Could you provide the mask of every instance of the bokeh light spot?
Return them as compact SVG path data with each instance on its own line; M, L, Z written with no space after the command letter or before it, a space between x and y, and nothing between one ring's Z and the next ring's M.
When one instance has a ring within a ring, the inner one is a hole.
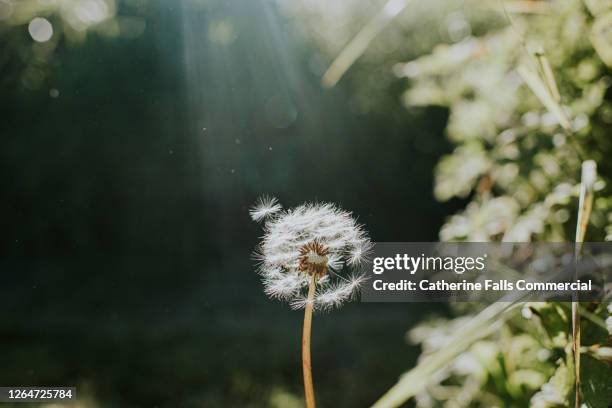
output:
M87 0L81 2L76 10L76 14L81 21L86 24L93 24L98 23L104 20L108 17L109 12L107 4L101 0Z
M36 17L30 21L28 26L28 30L31 36L35 41L40 42L46 42L52 37L53 33L53 28L51 24L46 18Z

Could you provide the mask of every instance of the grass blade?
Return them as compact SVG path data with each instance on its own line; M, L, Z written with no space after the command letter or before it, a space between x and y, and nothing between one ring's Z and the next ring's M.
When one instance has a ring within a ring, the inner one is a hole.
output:
M389 0L378 14L377 13L345 47L324 74L322 78L323 85L327 87L333 87L342 77L346 72L365 51L373 39L406 7L410 0Z
M398 382L374 404L371 408L390 408L399 406L412 397L426 386L435 373L444 368L473 343L493 333L509 314L513 310L523 303L519 302L527 295L511 293L505 301L496 302L484 309L469 321L462 329L457 331L455 335L449 338L446 346L426 357L414 368L402 376Z
M543 50L542 50L535 53L536 60L537 60L546 84L551 95L556 102L560 104L561 98L551 65L548 59L545 55Z
M576 244L576 260L579 257L586 232L589 218L591 213L594 195L594 185L596 177L596 163L591 160L583 162L582 167L580 194L575 240ZM572 302L572 346L574 357L575 383L575 407L580 408L580 353L581 341L580 318L580 312L578 294L576 293Z
M556 116L561 126L567 131L571 130L571 126L570 122L562 108L551 93L545 82L541 79L539 75L530 69L523 65L518 68L518 73L540 101L548 110Z

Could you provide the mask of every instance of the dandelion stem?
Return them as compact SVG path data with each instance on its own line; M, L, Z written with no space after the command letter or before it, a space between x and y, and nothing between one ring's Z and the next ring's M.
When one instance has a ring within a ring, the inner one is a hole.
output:
M313 305L316 285L316 274L313 274L309 286L308 296L305 308L305 312L303 328L302 347L302 356L305 396L307 408L315 408L315 400L313 384L310 347Z

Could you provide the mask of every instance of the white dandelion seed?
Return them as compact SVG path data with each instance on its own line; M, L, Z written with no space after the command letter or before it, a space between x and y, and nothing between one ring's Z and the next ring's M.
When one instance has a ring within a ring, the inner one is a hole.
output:
M256 204L249 210L249 214L254 221L259 222L263 220L280 211L282 207L278 202L278 201L275 197L263 196L258 199Z
M330 203L310 203L281 211L281 207L276 199L265 197L260 199L251 211L251 217L257 221L265 219L264 235L255 255L260 264L259 269L264 285L266 294L272 298L288 301L294 309L302 309L309 303L308 298L309 284L312 279L315 283L315 290L312 302L314 309L327 310L338 307L355 296L364 278L353 269L366 259L371 247L371 243L362 226L358 224L351 214Z
M368 257L374 245L369 241L356 245L355 249L352 253L348 261L348 265L359 265L364 262L369 260Z

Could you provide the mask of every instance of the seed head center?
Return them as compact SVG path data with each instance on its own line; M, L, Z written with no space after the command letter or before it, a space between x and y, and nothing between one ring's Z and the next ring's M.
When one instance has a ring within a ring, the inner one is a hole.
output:
M328 256L330 252L328 248L325 247L315 240L305 245L300 249L299 266L299 270L310 275L315 275L319 278L323 277L326 274L328 266Z

